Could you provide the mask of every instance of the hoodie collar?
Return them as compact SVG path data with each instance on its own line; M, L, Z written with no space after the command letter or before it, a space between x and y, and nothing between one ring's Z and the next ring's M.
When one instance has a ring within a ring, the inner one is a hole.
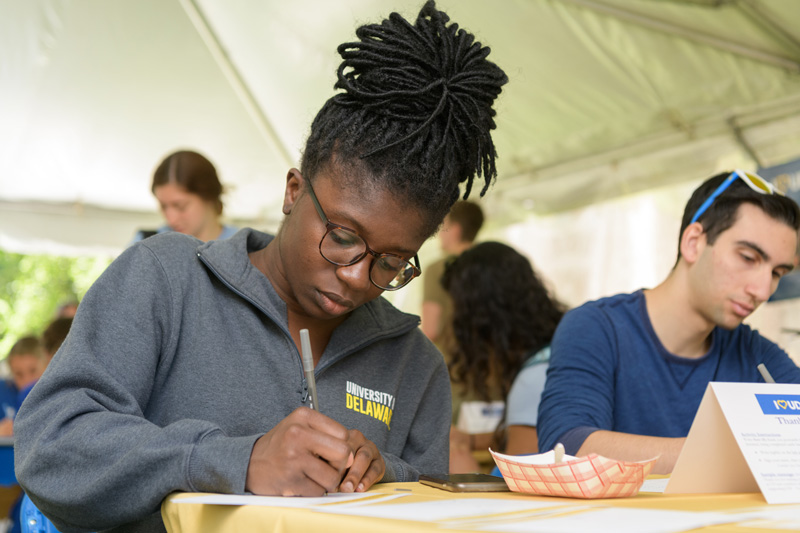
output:
M229 239L212 241L202 244L197 249L198 258L229 288L252 303L288 332L287 306L278 295L268 278L250 262L248 254L264 248L273 240L274 236L245 227ZM401 312L381 296L353 310L345 321L335 330L325 353L344 354L354 351L379 339L398 336L418 326L420 320L417 316Z

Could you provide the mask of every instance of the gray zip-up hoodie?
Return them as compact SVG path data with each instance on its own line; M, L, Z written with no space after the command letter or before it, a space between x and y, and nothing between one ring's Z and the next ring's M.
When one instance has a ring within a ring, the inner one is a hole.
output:
M82 302L68 338L19 411L15 424L16 472L20 483L37 506L62 530L164 531L159 512L162 499L173 491L243 493L250 452L257 439L307 400L300 357L288 331L286 307L265 276L250 263L247 253L265 247L272 237L246 228L228 240L205 243L177 233L154 236L126 250L95 283ZM350 428L357 428L381 450L387 467L383 481L415 481L420 472L447 472L451 386L442 356L418 329L418 317L400 312L381 297L356 309L334 333L315 370L321 412Z

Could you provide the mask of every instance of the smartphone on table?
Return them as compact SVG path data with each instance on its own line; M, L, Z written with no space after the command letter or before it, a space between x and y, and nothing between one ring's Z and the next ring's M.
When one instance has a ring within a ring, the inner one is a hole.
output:
M510 490L503 478L487 474L479 473L469 473L465 474L436 474L420 475L419 479L420 483L430 486L453 492L501 492Z

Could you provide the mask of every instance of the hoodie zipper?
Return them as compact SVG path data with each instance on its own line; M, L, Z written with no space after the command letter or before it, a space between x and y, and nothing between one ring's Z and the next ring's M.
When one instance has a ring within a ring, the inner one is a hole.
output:
M256 301L244 294L225 279L220 274L204 257L200 252L196 252L197 256L200 260L226 287L261 311L266 316L269 318L281 329L288 339L292 339L290 332L266 310ZM375 337L365 338L359 343L353 346L345 353L340 357L330 362L319 369L315 368L315 376L320 377L329 366L351 353L354 353L366 346L378 340L398 336L411 330L413 326L404 327L395 329L390 333L383 331L381 335ZM293 341L290 344L297 357L294 358L296 364L302 377L301 381L301 385L303 393L302 402L305 405L308 401L310 395L308 389L307 382L302 364L301 355Z
M287 328L284 328L280 322L274 319L269 312L265 309L257 302L243 293L223 278L215 268L208 262L205 259L200 252L196 252L197 256L204 265L230 290L258 309L266 316L270 318L282 331L288 339L291 339L291 335ZM297 357L293 357L295 363L298 367L300 376L302 376L301 383L302 396L301 403L305 405L308 401L309 395L307 380L305 376L299 351L293 341L289 343Z

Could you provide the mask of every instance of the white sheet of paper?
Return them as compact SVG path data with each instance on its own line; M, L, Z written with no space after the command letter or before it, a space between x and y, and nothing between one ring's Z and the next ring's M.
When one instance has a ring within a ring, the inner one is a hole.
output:
M369 517L419 521L431 521L463 518L568 505L555 501L511 500L483 498L459 498L423 502L388 505L366 505L353 508L349 506L345 506L341 509L337 506L326 507L318 510L328 513L344 514Z
M479 517L445 520L439 522L440 527L444 529L480 530L482 526L495 525L500 521L509 522L516 522L526 520L531 520L554 515L558 515L580 511L597 507L596 505L571 504L565 504L554 507L518 512L511 515L486 515Z
M772 529L781 530L800 531L800 506L794 505L778 505L743 511L742 516L736 527L747 527L763 529Z
M645 479L639 491L639 492L650 493L663 493L669 481L669 478L659 478L655 479Z
M736 383L713 383L709 384L665 492L669 493L726 492L750 492L760 490L768 503L800 503L800 384Z
M795 532L800 531L800 518L792 518L794 519L778 520L753 520L755 521L737 523L735 527L749 528L753 528L762 530L766 529L773 530L783 530Z
M348 502L374 496L374 493L332 493L321 497L281 497L246 495L210 494L185 498L174 498L170 501L177 503L196 503L212 505L222 505L239 506L246 505L280 507L309 507L336 502Z
M610 531L617 533L676 533L716 524L735 522L735 518L719 513L710 513L619 508L594 508L582 512L515 522L501 522L476 528L485 531L491 531L515 533L606 533Z
M377 495L373 498L368 499L348 500L344 502L341 500L326 501L314 508L323 511L331 506L331 507L335 506L336 509L345 509L387 502L393 500L404 497L409 495L409 493L398 493L394 494Z

